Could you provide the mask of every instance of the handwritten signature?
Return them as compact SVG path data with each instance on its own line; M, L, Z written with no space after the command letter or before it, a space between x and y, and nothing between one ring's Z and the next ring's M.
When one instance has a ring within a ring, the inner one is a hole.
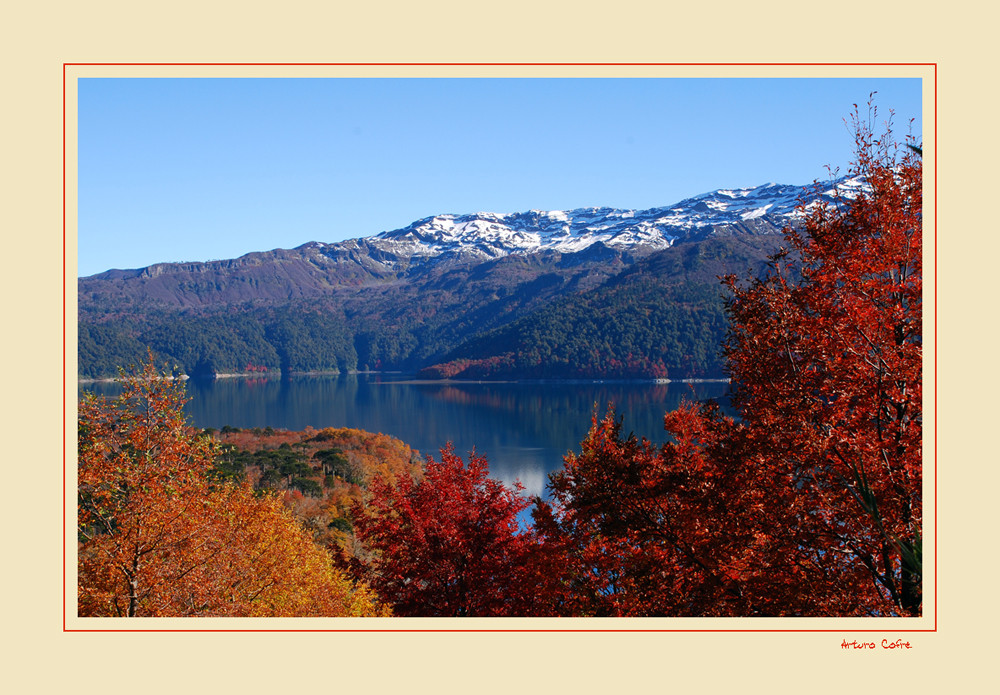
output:
M855 650L876 650L877 646L876 642L870 642L854 640L850 641L844 639L840 645L842 649ZM881 639L881 647L883 650L904 649L908 650L913 648L910 642L899 639L892 641L885 639Z

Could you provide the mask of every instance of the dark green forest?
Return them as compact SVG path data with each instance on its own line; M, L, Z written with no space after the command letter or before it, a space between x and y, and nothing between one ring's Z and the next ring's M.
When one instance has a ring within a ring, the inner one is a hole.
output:
M446 269L418 279L373 282L356 288L278 302L207 303L199 307L178 308L150 301L116 308L111 302L81 304L79 328L79 376L86 379L114 376L119 365L141 363L148 350L193 378L251 371L290 373L382 370L418 373L425 378L718 378L725 375L718 348L726 332L723 291L717 279L723 274L757 268L778 239L771 237L723 237L685 244L635 259L604 249L605 259L592 250L585 259L514 257L470 267Z
M725 330L725 314L718 286L695 284L679 287L664 287L650 278L626 286L610 287L562 299L507 326L486 333L464 344L450 354L444 363L425 368L421 375L453 378L520 377L531 378L665 378L671 375L690 377L723 377L718 347Z

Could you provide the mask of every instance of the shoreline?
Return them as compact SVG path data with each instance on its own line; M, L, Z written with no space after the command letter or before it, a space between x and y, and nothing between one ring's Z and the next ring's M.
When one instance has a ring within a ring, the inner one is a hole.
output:
M650 377L621 379L617 378L552 378L476 379L419 379L414 374L412 378L403 378L382 382L386 384L418 385L525 384L651 384L658 385L704 383L730 383L730 378L697 378L675 379ZM329 371L292 372L286 375L278 371L269 373L254 372L238 373L219 373L211 377L191 377L186 374L167 378L185 381L189 380L248 379L272 379L279 380L297 377L358 375L402 375L402 372L352 371L345 372ZM112 383L120 381L118 377L78 378L78 385L94 383Z

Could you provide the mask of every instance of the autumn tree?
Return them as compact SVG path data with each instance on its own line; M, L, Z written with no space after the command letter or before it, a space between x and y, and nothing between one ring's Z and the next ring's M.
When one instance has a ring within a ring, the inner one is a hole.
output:
M787 257L776 256L771 273L743 287L733 277L726 280L733 293L729 306L732 326L725 348L732 378L738 385L734 402L745 421L744 436L753 437L757 454L748 464L761 472L760 483L780 481L775 502L794 510L802 542L840 560L836 579L844 583L843 594L858 600L869 613L919 614L921 606L922 474L922 165L918 150L900 147L892 137L891 115L882 134L874 133L875 108L871 106L866 120L855 109L856 160L851 171L866 187L853 198L844 193L835 205L813 208L800 229L788 231L789 251L800 256L801 271L791 276Z
M536 558L533 534L519 527L518 515L531 504L520 495L520 485L512 489L489 477L486 458L472 451L467 466L450 445L441 450L440 463L429 456L420 479L399 476L393 485L380 477L371 483L367 500L353 507L354 531L363 548L355 567L385 602L391 603L395 616L491 616L536 615L546 613L547 581Z
M830 205L804 206L802 222L785 231L788 247L772 257L769 272L748 282L727 276L730 329L724 348L739 418L724 417L715 407L688 405L666 416L665 425L673 440L658 449L633 436L623 437L613 414L595 424L579 455L568 456L564 469L553 477L554 508L542 510L540 531L566 548L582 610L606 615L917 615L921 612L922 461L922 167L919 148L900 148L892 136L891 115L882 134L874 134L875 108L864 120L855 108L856 159L849 174L863 186L840 191Z
M745 614L748 608L729 552L750 540L730 522L732 494L739 480L711 457L676 443L657 447L633 434L622 435L622 422L611 408L603 418L595 421L579 452L567 455L563 470L551 476L552 502L538 502L534 514L536 528L545 543L563 554L568 591L563 604L564 614L582 616L684 616Z
M186 399L182 382L171 380L157 369L151 355L148 363L130 373L122 372L122 395L112 400L85 394L78 407L78 611L81 616L372 615L383 612L368 590L356 587L335 568L324 548L317 546L274 495L257 495L248 484L222 481L212 470L217 450L214 440L199 434L186 423L182 408Z

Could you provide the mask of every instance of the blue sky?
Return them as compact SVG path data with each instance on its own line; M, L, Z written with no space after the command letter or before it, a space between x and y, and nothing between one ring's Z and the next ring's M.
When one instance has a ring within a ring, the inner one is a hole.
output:
M853 140L843 120L875 90L880 119L893 109L898 137L921 130L921 81L917 79L522 78L140 79L84 78L78 87L79 276L114 268L137 268L160 262L233 258L249 252L369 236L436 214L567 209L596 206L642 209L663 206L716 188L750 186L770 182L802 184L827 177L826 165L847 170Z

